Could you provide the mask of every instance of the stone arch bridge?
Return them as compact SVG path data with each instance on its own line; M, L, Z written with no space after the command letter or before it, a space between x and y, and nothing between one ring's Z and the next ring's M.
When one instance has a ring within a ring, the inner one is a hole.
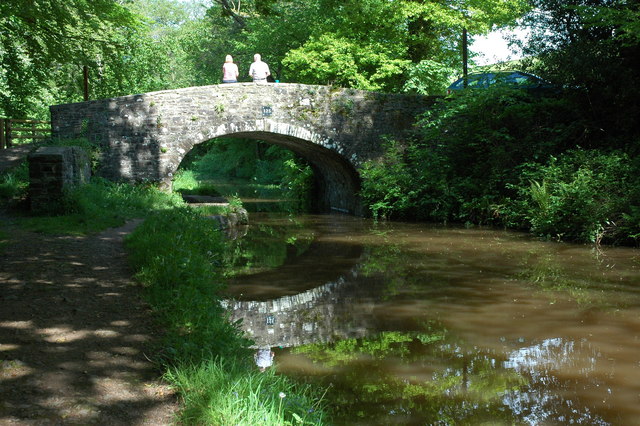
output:
M360 180L356 170L363 162L381 155L383 136L405 137L417 114L426 110L435 101L432 97L386 94L325 86L277 83L273 84L236 83L177 89L78 103L50 106L53 136L63 138L86 137L104 146L98 174L112 180L159 182L168 187L183 158L195 145L217 137L230 137L261 140L287 148L305 158L313 167L316 181L318 208L325 211L330 209L360 214L361 208L357 195Z

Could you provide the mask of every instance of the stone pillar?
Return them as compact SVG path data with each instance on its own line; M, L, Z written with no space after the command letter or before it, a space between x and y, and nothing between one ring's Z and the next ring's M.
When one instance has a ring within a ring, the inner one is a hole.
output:
M41 212L55 213L62 209L63 197L66 191L89 181L90 177L90 161L87 153L81 147L41 147L28 156L29 170L29 195L31 210L37 213Z

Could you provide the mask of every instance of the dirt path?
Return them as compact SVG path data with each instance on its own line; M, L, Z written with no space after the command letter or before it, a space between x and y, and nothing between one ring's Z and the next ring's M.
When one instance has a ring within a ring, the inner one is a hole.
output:
M37 145L31 144L24 144L4 149L0 149L0 173L15 167L19 165L25 160L30 152L37 149Z
M89 237L49 236L22 231L10 225L1 227L9 236L9 242L0 246L0 425L55 425L78 424L133 425L170 425L177 406L174 394L157 379L159 373L146 358L156 335L147 307L139 298L139 289L133 286L122 244L122 237L136 225L131 223L121 228L108 230L101 234Z

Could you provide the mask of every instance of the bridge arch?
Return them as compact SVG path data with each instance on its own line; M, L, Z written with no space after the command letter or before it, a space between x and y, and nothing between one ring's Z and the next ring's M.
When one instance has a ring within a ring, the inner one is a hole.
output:
M170 164L164 186L169 186L171 178L176 172L180 164L186 155L194 146L211 139L223 137L258 140L288 149L308 161L314 171L315 206L318 210L325 211L332 210L356 214L362 214L362 208L357 195L360 188L360 180L359 175L354 166L335 150L341 144L306 129L292 124L267 121L256 127L254 122L220 126L203 140L188 139L180 143L181 148L175 162Z
M432 105L435 98L370 92L330 87L295 84L269 84L237 83L170 90L50 107L54 137L71 137L86 136L104 147L99 174L110 179L130 181L155 181L169 187L173 175L184 157L196 144L223 136L263 140L290 149L308 160L317 176L319 206L325 210L334 209L359 214L361 209L357 194L359 187L358 167L365 161L382 154L382 135L403 138L412 126L417 115Z

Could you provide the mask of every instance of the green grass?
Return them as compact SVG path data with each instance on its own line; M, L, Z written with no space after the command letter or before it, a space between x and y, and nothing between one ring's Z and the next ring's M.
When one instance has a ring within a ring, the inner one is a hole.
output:
M295 383L284 376L278 376L272 371L261 373L254 364L248 341L237 327L229 322L220 303L220 290L224 288L223 273L225 269L224 256L227 244L210 220L189 208L179 208L149 216L126 240L132 264L138 272L137 277L145 287L145 292L154 312L165 332L164 341L156 359L166 370L165 378L179 391L185 406L179 417L180 424L258 425L322 424L326 416L320 402L322 398L316 389Z
M11 200L17 199L25 196L28 188L28 165L26 161L18 166L4 173L0 174L0 200L7 202Z
M158 190L152 186L132 185L112 182L94 177L92 182L73 191L66 196L61 206L59 206L48 215L24 216L19 219L22 226L32 231L50 233L77 234L81 235L93 233L112 227L121 226L128 219L145 217L151 212L165 210L185 205L179 195L166 193Z
M321 424L325 423L324 407L319 403L322 399L313 388L294 384L284 376L278 376L271 369L261 373L242 364L231 364L220 361L207 361L200 365L172 370L165 377L176 386L185 397L185 410L181 413L180 420L184 424L231 425L290 425Z
M198 180L197 179L194 172L190 170L182 170L177 173L173 183L173 190L181 194L200 195L218 196L222 195L216 188L214 184L207 184Z

